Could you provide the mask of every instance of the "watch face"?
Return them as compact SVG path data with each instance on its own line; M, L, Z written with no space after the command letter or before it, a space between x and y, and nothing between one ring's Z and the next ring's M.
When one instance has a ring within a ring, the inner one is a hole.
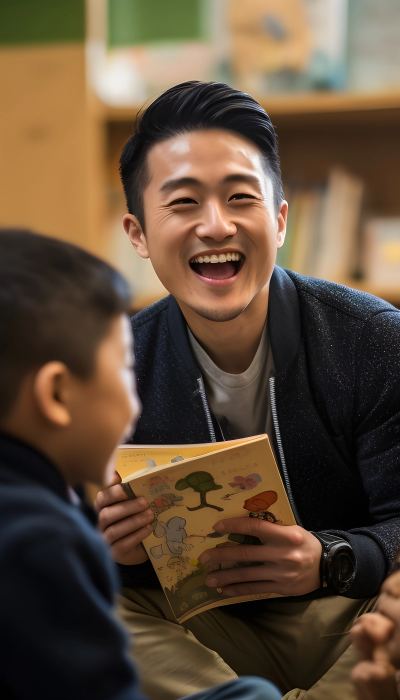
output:
M335 584L343 584L351 581L351 580L354 575L355 566L353 557L346 551L341 551L343 552L338 552L334 558L333 569L333 580Z

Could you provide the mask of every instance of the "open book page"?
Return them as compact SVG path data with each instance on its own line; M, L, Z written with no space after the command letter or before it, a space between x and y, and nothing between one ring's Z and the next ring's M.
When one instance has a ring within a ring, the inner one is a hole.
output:
M225 449L231 446L240 445L246 442L254 440L254 436L242 439L222 442L178 445L121 445L117 450L116 470L123 480L131 476L138 471L149 467L162 466L170 464L172 459L179 456L185 459L196 457L208 453Z
M209 449L218 445L222 449L181 460L183 450L174 446L169 464L147 469L124 479L130 486L135 496L145 496L155 515L152 532L143 543L160 581L168 601L177 620L182 622L197 613L213 607L257 598L274 597L269 595L244 596L228 599L215 590L204 585L207 572L198 560L201 553L209 548L236 546L244 541L244 536L236 534L220 535L213 530L213 525L222 518L243 517L260 517L279 526L296 524L267 436L259 436L248 440L208 445ZM146 449L147 459L157 460L157 450Z

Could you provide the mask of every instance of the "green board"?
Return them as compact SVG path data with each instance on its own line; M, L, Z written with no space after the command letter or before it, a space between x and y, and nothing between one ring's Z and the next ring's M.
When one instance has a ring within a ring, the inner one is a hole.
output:
M18 44L23 45L48 43L83 42L85 37L85 0L0 0L0 45Z
M203 38L203 10L204 0L108 0L108 42L111 47L125 46L156 42L180 40L194 40Z

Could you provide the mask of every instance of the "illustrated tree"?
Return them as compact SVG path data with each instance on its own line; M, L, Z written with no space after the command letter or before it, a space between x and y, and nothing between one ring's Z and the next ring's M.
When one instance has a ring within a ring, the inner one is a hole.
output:
M207 472L198 471L189 474L184 478L179 480L175 485L175 490L182 491L188 488L192 488L195 492L200 494L200 505L195 507L187 507L188 510L193 511L207 507L215 509L218 511L222 511L225 509L208 503L206 499L206 493L223 488L222 486L216 484L211 474Z

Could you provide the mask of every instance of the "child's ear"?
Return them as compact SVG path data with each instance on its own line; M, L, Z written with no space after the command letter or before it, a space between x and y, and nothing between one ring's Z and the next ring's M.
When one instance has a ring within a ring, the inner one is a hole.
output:
M65 427L69 425L71 421L71 417L68 405L70 372L63 362L53 361L46 364L40 368L35 377L33 386L35 399L38 407L43 417L52 424L61 427Z
M149 255L146 238L141 225L136 216L127 213L123 218L123 225L131 243L140 257L145 258L149 258Z

